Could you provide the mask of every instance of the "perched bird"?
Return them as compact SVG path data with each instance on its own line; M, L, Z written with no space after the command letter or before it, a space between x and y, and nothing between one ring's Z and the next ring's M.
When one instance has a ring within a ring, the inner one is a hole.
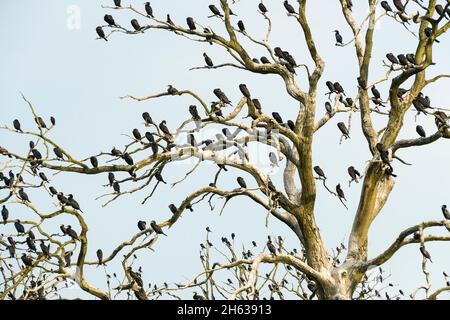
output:
M426 136L426 133L424 129L421 125L417 125L416 127L416 131L419 135L420 136L423 138L427 137Z
M393 64L399 64L399 62L397 58L394 54L390 53L388 53L387 55L386 53L386 58Z
M113 148L111 151L111 155L118 157L121 157L122 156L122 152L114 147Z
M219 10L215 5L209 5L209 8L210 10L213 14L215 16L223 17L222 13Z
M21 224L20 220L16 220L14 223L15 228L18 233L21 234L25 233L25 229L23 225Z
M26 240L27 245L30 250L32 251L36 251L36 247L34 242L33 239L32 239L29 237L27 237Z
M394 0L393 2L395 7L401 12L404 12L405 11L405 7L401 0Z
M106 14L104 17L104 21L110 26L116 26L115 20L114 19L112 15Z
M74 231L70 225L68 225L65 230L66 230L66 234L72 238L74 240L78 240L78 235L75 230Z
M136 128L134 129L133 129L132 133L134 138L139 141L142 139L142 135L141 134L137 128Z
M90 159L91 164L94 168L98 168L98 160L95 156L91 156Z
M282 124L283 124L283 122L282 118L278 112L274 112L273 111L272 116L276 121L277 123Z
M42 154L36 149L32 149L31 151L35 159L39 160L42 159Z
M39 177L43 180L41 181L47 182L49 181L47 177L44 172L39 172Z
M159 128L164 134L168 136L172 136L169 130L166 125L167 121L165 120L164 120L159 124Z
M103 251L100 249L99 248L96 252L96 253L98 260L98 264L99 266L103 264Z
M336 192L339 198L339 199L347 201L345 197L345 195L342 189L340 184L339 183L336 187Z
M109 174L108 172L108 177L109 185L112 186L115 181L115 177L114 173L110 172Z
M153 219L150 224L151 226L151 227L156 234L161 234L167 236L163 231L156 223Z
M192 17L188 17L186 20L190 31L192 31L196 30L196 27L194 19Z
M63 160L64 156L62 151L57 147L56 146L53 150L55 155L56 155L57 159ZM33 150L35 150L34 148Z
M26 267L31 267L33 264L33 259L25 254L24 252L21 257L22 262L23 262Z
M27 194L22 187L21 189L20 187L18 194L20 199L25 202L32 202L29 199L28 195Z
M134 162L132 158L129 153L125 152L127 153L124 153L122 157L129 166L134 165Z
M127 267L127 271L131 278L136 284L142 288L143 287L143 283L142 279L139 274L133 271L131 267Z
M408 54L406 54L406 58L408 61L409 62L413 65L416 65L416 59L414 54L410 53Z
M351 181L351 182L354 181L357 183L358 183L358 179L362 176L361 175L358 170L357 170L352 166L351 165L348 169L348 172L352 180Z
M5 207L7 206L3 205L1 213L2 215L3 222L5 225L7 221L9 216L9 210Z
M450 220L450 213L448 209L447 210L447 205L442 205L441 209L443 214L445 218L445 219Z
M169 25L174 26L175 25L173 21L172 21L170 16L168 13L167 16L166 21Z
M313 169L318 175L321 179L325 180L327 179L324 172L321 168L320 166L315 166Z
M214 88L213 92L220 101L225 104L231 104L231 102L227 97L223 91L219 88L215 89Z
M21 129L21 125L19 121L20 120L15 119L13 122L14 129L17 131L22 132L24 131Z
M148 132L146 132L145 135L146 139L150 142L148 143L155 143L155 139L152 133Z
M237 25L238 25L239 30L243 33L247 32L246 31L245 25L244 24L242 20L239 20Z
M198 106L192 105L190 106L189 107L189 112L194 120L197 121L201 119L201 118L198 112L197 107Z
M260 58L261 62L261 63L266 64L270 64L270 62L267 57L264 57L264 56Z
M367 82L363 79L360 77L357 78L357 79L359 87L362 89L366 89L367 85Z
M50 246L46 246L43 240L41 240L40 244L40 248L42 252L46 257L50 258Z
M118 182L114 182L112 186L113 186L113 188L116 193L120 193L120 184Z
M276 252L277 252L276 248L270 239L267 242L267 247L270 253L274 256L278 255L277 254Z
M153 15L153 10L151 6L150 2L146 2L145 5L145 10L148 16L153 17L151 18L155 17Z
M37 123L39 127L46 129L47 129L47 127L43 119L41 118L43 117L37 117L36 119L35 117L35 122Z
M336 45L341 45L342 47L343 43L343 39L342 34L341 36L338 30L334 30L336 42Z
M409 62L407 58L406 59L406 55L402 54L399 54L397 57L400 64L401 65L405 67L409 66Z
M50 192L52 196L53 196L58 194L58 191L52 186L50 186L49 189Z
M114 0L114 3L116 7L121 7L121 0Z
M258 7L261 12L263 13L267 13L268 11L265 5L261 2L262 3L259 3Z
M142 220L138 221L137 225L139 230L142 231L146 230L146 222L144 221L140 221Z
M344 94L345 95L344 89L343 88L339 82L335 82L333 85L334 88L336 93L340 94Z
M241 92L244 96L245 97L250 100L251 98L250 92L249 91L246 85L245 84L241 84L240 83L239 88Z
M142 117L144 120L146 124L153 124L153 121L149 113L148 112L144 112L142 115Z
M325 108L328 114L332 114L332 110L333 112L331 104L327 101L325 104Z
M178 210L176 206L173 204L171 204L170 203L169 208L172 213L172 214L176 214Z
M432 262L431 256L430 254L422 244L420 247L420 252L422 253L423 257L431 261L429 262Z
M295 124L292 120L288 120L287 123L287 124L291 131L295 132L296 126L295 128Z
M438 14L441 17L442 16L446 18L448 21L450 18L450 9L449 11L447 7L448 13L448 17L446 16L446 12L444 11L444 7L441 5L439 4L435 6L435 9Z
M343 136L347 139L349 139L350 138L349 133L349 132L346 126L343 122L339 122L337 125Z
M74 198L72 194L69 194L67 199L68 201L68 203L66 203L74 209L77 210L82 211L79 204Z
M194 292L193 299L198 301L199 300L206 300L206 298L201 295L197 294L197 292Z
M106 40L104 41L108 41L108 40L105 35L103 28L101 26L97 26L99 27L96 27L96 30L97 34L100 38Z
M203 53L203 55L205 62L208 67L213 67L214 65L212 59L205 53Z
M142 28L139 23L137 19L132 19L131 22L132 27L136 30L134 31L140 31Z
M239 177L238 176L237 181L239 185L242 189L246 189L247 187L246 183L244 179L245 178Z
M381 5L383 9L387 12L393 12L393 11L388 2L386 1L381 1Z
M168 87L167 91L170 95L174 95L179 94L179 92L176 88L171 85L168 85Z
M289 14L295 14L296 12L292 5L291 6L287 0L284 1L284 6L286 10Z
M371 91L372 93L374 98L376 99L380 99L381 97L381 95L377 88L374 86L372 86Z

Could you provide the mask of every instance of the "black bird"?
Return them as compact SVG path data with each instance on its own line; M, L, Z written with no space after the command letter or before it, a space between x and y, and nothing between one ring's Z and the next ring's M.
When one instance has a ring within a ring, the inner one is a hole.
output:
M140 31L141 29L142 28L137 20L138 19L132 19L131 22L132 27L136 30L134 31Z
M339 82L335 82L333 85L334 88L336 93L341 94L341 93L345 95L344 89L343 88Z
M56 125L56 119L52 116L50 117L50 121L53 127L54 126Z
M394 0L393 2L395 7L401 12L404 12L405 11L405 7L402 2L401 0Z
M284 1L284 6L288 13L291 14L295 14L296 12L294 8L289 3L287 0Z
M116 7L121 7L121 0L114 0L114 3Z
M32 149L31 151L35 159L39 160L42 159L42 154L36 149Z
M241 188L246 189L247 187L246 183L244 179L245 178L239 177L238 176L237 181L238 183Z
M115 177L114 173L111 172L109 173L108 174L109 185L112 186L115 181Z
M38 117L34 119L36 120L35 121L38 125L39 126L45 129L47 129L47 127L43 119L41 118L43 117Z
M62 151L57 147L56 146L53 150L55 155L56 155L57 159L63 160L64 156ZM33 150L35 150L34 148Z
M431 27L428 27L424 29L424 32L427 37L431 37L433 35L433 31ZM435 38L435 42L440 43L440 41L436 39Z
M349 133L349 132L346 126L343 122L339 122L337 125L339 129L345 138L348 139L350 138Z
M159 125L159 129L166 135L171 136L171 134L169 130L166 125L166 120L163 120Z
M9 210L5 207L7 206L3 205L1 213L2 214L2 218L5 225L7 221L9 216Z
M208 67L213 67L214 65L212 59L205 53L203 53L203 55L205 62Z
M168 87L167 92L171 95L175 95L179 93L179 92L176 88L171 85L168 85Z
M360 77L357 78L357 79L359 87L362 89L366 89L367 85L366 81Z
M99 27L96 27L96 31L99 37L105 40L105 41L109 41L108 40L106 37L102 27L101 26L97 26Z
M132 158L129 154L130 153L125 152L127 153L124 153L122 157L129 166L134 165L134 162Z
M91 164L94 168L98 168L98 160L95 156L91 156L90 159Z
M58 194L58 191L52 186L50 186L49 189L50 192L52 196L53 196Z
M18 233L21 234L25 233L25 229L23 225L21 224L20 220L16 220L14 223L15 228Z
M98 265L102 265L103 263L103 251L100 249L99 248L96 252L96 253L98 260Z
M445 219L450 220L450 213L447 208L447 205L442 205L441 209L443 214L445 218Z
M19 120L15 119L13 122L13 125L15 129L16 130L20 132L23 132L21 128L21 124L20 124Z
M142 138L142 136L138 129L134 128L136 129L133 129L132 133L135 139L140 141Z
M440 17L442 16L446 18L448 21L449 19L450 18L446 16L445 13L444 9L442 5L439 4L435 6L435 9L437 13L438 13ZM449 15L450 17L450 14Z
M69 194L67 200L68 198L68 205L72 207L73 209L78 210L82 212L82 211L79 204L74 198L72 194Z
M42 252L44 255L45 256L49 258L50 256L50 250L49 246L47 246L45 245L43 240L41 240L40 244L40 248Z
M277 254L276 252L277 252L276 248L273 244L271 240L269 239L267 242L267 246L270 253L274 256L278 255Z
M245 97L250 100L251 98L250 92L249 91L246 85L245 84L241 84L240 83L239 88L241 92L244 96Z
M283 124L283 122L282 118L279 113L275 112L273 112L272 115L275 120L280 124Z
M113 148L111 151L111 155L118 157L121 157L122 156L122 152L114 147Z
M39 176L44 182L48 182L49 181L47 177L44 172L39 172Z
M222 13L219 10L215 5L209 5L209 8L214 15L215 16L223 17Z
M146 124L153 124L153 121L149 113L148 112L144 112L142 115L142 117L144 120Z
M295 128L295 124L292 120L288 120L287 123L287 124L291 131L295 132L296 126Z
M65 263L65 267L70 267L71 263L71 257L73 253L74 252L67 252L64 257Z
M63 235L63 236L67 234L66 229L67 228L63 225L59 225L61 226L59 227Z
M420 247L420 252L422 253L423 257L424 257L432 262L431 256L430 254L422 244Z
M362 176L361 175L358 170L357 170L352 166L351 165L348 169L348 172L350 176L353 179L350 181L356 181L354 182L358 183L358 179Z
M409 62L408 60L404 54L399 54L397 57L400 64L400 65L405 66L409 66Z
M32 239L29 237L27 237L26 240L27 245L30 250L32 251L36 251L36 247L34 242L33 239Z
M113 188L116 193L120 193L120 186L118 182L114 182L112 186L113 186Z
M153 219L150 224L151 226L151 227L156 234L161 234L167 236L163 231L156 223Z
M172 213L172 214L176 214L178 210L176 206L173 204L171 204L170 203L169 208Z
M189 26L190 31L192 31L196 30L196 27L194 19L192 17L188 17L186 20L187 22L188 28Z
M213 90L213 92L220 101L225 104L231 104L231 102L225 94L220 88L217 88Z
M194 292L193 299L196 300L206 300L206 298L201 295L197 294L197 292Z
M325 104L325 108L327 112L327 113L331 114L332 112L332 108L331 104L327 101Z
M321 166L315 166L313 169L318 175L321 179L325 180L327 179L325 174L323 170L319 167Z
M416 127L416 131L419 135L420 136L423 138L427 137L426 136L426 133L424 129L421 125L417 125Z
M201 119L198 112L197 107L195 105L191 105L190 107L189 105L189 112L194 120L197 121Z
M330 81L326 81L326 85L329 90L329 93L327 94L335 93L337 92L336 88L335 88L333 83Z
M381 95L377 88L374 85L371 89L371 91L373 95L374 98L376 99L380 99L381 97Z
M153 10L151 6L150 2L146 2L145 5L145 10L148 16L153 17L151 18L155 17L153 15Z
M393 64L399 64L399 61L395 55L391 53L387 53L389 54L386 54L386 58Z
M140 221L142 220L138 221L137 225L139 230L142 231L146 230L146 222L144 221Z
M70 225L68 225L65 230L66 230L66 234L72 238L74 240L78 240L78 235L75 230L74 231Z
M23 262L26 267L31 267L33 264L33 259L25 254L24 252L21 257L22 262Z
M267 13L268 11L264 4L262 3L263 2L259 3L258 7L261 12L263 13Z
M166 183L163 178L162 175L161 171L159 170L157 171L156 171L154 175L157 180L158 181L163 182L165 185Z
M171 19L170 14L167 14L166 22L170 25L173 26L175 25L173 21Z
M22 187L21 190L20 188L18 194L21 200L25 202L30 202L29 198L25 191L24 191Z
M388 2L386 1L381 1L381 5L383 9L387 12L393 12L393 11Z
M116 26L115 20L114 19L112 15L106 14L104 17L104 21L110 26Z
M411 54L406 54L406 58L408 61L409 62L413 65L416 65L416 59L414 54L410 53Z
M336 187L336 192L339 198L339 199L343 199L343 200L347 201L345 197L345 195L339 183Z
M150 142L148 143L155 143L155 140L153 134L149 132L146 132L145 135L146 139Z
M334 30L336 42L336 45L341 45L342 47L343 43L343 38L340 34L338 30Z
M264 56L260 58L261 62L261 63L266 64L270 64L270 62L267 57Z
M243 33L247 32L246 31L245 26L242 20L239 20L237 25L238 25L239 30Z

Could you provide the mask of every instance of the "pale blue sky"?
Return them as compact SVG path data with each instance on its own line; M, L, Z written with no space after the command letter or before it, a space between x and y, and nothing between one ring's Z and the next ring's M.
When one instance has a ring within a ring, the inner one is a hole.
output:
M21 119L24 128L34 128L33 120L20 96L22 91L46 119L52 114L57 120L57 126L50 136L81 159L98 152L121 146L130 141L121 134L130 134L134 127L142 128L141 113L148 110L156 122L168 117L170 129L178 126L188 115L187 106L193 102L189 97L166 98L140 103L118 99L121 95L131 94L141 96L162 92L170 82L180 89L191 89L203 96L206 101L213 101L212 89L221 87L234 102L240 98L238 83L247 83L253 95L258 97L267 111L278 111L286 119L295 117L296 104L285 92L281 80L274 76L255 75L231 69L188 71L191 67L203 65L202 53L206 51L216 63L231 61L221 49L204 44L193 43L162 31L154 31L139 35L114 34L108 42L96 40L95 27L103 23L103 14L112 13L118 23L129 26L130 14L124 11L102 9L101 4L108 5L113 1L23 0L19 1L3 0L0 6L0 33L2 57L0 61L0 125L11 124L15 118ZM298 245L289 229L272 219L267 230L264 225L266 212L245 199L231 201L222 217L218 217L219 208L212 214L206 204L198 206L193 214L188 213L167 232L170 236L157 243L155 252L140 253L146 282L180 282L200 271L199 244L205 237L205 227L210 226L213 231L212 242L219 245L221 235L238 234L237 243L255 240L262 245L268 235L287 237L288 246ZM396 162L394 166L399 177L389 202L373 225L369 242L370 256L374 256L387 247L403 229L425 220L441 219L440 205L450 202L448 164L450 160L449 141L440 141L430 146L400 152L401 157L414 165L409 167ZM95 198L105 192L106 176L85 176L67 175L55 177L52 182L60 189L76 194L86 214L90 241L89 256L94 258L97 248L102 248L106 255L116 245L135 233L137 220L161 220L171 216L166 206L172 202L178 204L189 192L210 182L213 178L210 170L206 167L194 174L189 183L175 189L165 186L159 188L158 196L144 206L139 205L146 193L137 194L120 200L104 209ZM324 239L330 248L336 247L343 239L346 243L359 198L360 185L353 185L349 191L347 167L353 165L362 171L370 155L361 134L354 131L351 139L340 146L336 123L347 119L339 115L317 134L315 142L315 162L325 170L332 186L341 181L349 200L349 212L318 185L317 220ZM325 81L329 79L340 82L353 97L356 93L356 67L353 47L335 48L332 30L339 29L346 42L351 37L338 6L338 1L320 0L310 2L308 14L319 51L327 63L320 91L326 93ZM377 26L371 81L384 75L381 61L388 50L395 53L414 52L415 38L405 30L386 18ZM312 64L303 43L303 37L295 20L286 17L281 1L265 1L273 18L274 26L271 44L288 49L298 62ZM216 1L154 0L152 4L156 16L163 18L170 12L173 21L184 23L187 16L195 16L200 23L213 26L217 33L222 29L216 20L208 20L208 5ZM393 274L392 281L408 292L423 283L418 245L405 248L386 265ZM256 12L257 0L243 0L232 8L245 23L250 34L261 37L265 31L265 21ZM429 266L434 284L443 285L442 271L450 264L449 244L428 244L434 263ZM448 72L450 46L447 34L435 48L433 74ZM449 108L448 95L449 79L425 89L435 106ZM0 131L0 145L22 153L27 147L27 141ZM81 29L72 31L67 26L67 10L73 4L81 9ZM165 172L167 180L173 182L183 176L187 166L175 165ZM415 136L414 112L409 114L401 137ZM30 191L30 197L39 205L52 209L49 199L40 199L38 193ZM235 188L235 175L230 174L220 180L221 187ZM434 120L419 117L418 121L429 132L435 131ZM97 285L102 285L103 275L97 271L86 276ZM361 3L355 9L357 19L361 21L367 6ZM320 92L318 104L319 116L324 112L321 107L327 98ZM258 58L264 54L261 49L254 47L248 50ZM383 98L387 95L386 85L379 85ZM140 7L143 1L123 1Z

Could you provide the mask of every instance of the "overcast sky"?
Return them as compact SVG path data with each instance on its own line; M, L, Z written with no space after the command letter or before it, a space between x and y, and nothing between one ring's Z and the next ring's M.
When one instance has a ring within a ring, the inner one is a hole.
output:
M231 69L189 71L189 68L204 65L202 53L206 51L215 63L232 62L226 53L218 47L186 40L162 31L154 31L138 35L114 34L108 42L96 40L95 27L104 24L103 15L110 12L120 24L129 27L131 15L125 11L101 9L101 5L110 5L112 1L70 0L22 1L2 0L0 7L0 32L2 58L0 62L0 125L11 125L14 119L20 119L25 129L35 129L32 117L20 95L21 91L32 102L38 113L47 119L53 115L57 120L57 126L49 136L80 159L127 144L133 127L142 128L141 113L148 110L156 122L167 119L169 128L175 128L188 117L187 107L195 101L188 97L166 98L139 103L118 98L127 94L142 96L163 92L168 84L195 91L207 101L214 101L212 89L221 87L233 102L240 100L239 83L247 83L253 96L260 98L266 112L277 111L286 119L295 119L297 103L288 96L279 77L268 75L256 75ZM298 243L288 228L273 219L269 219L269 228L265 227L266 212L246 199L233 199L219 218L221 202L216 200L216 210L212 213L207 204L197 205L194 213L187 213L167 232L169 236L158 242L154 250L139 254L147 283L183 282L200 271L199 242L204 241L206 225L212 229L211 241L219 246L221 235L237 234L236 245L254 240L262 247L268 235L285 237L289 248L297 247ZM373 257L385 249L403 229L426 220L441 219L440 205L450 202L449 182L450 145L448 141L440 141L420 149L400 151L399 155L413 166L406 166L394 161L397 174L396 185L386 206L373 224L369 241L369 256ZM105 208L95 199L109 190L101 186L107 183L107 175L95 176L61 175L51 178L57 188L76 195L84 211L89 228L89 256L93 261L97 249L102 248L106 255L117 245L135 234L137 220L164 220L171 216L167 206L171 203L179 204L190 192L212 182L215 167L204 166L183 185L172 188L168 185L159 186L157 195L144 205L139 205L149 190L119 200ZM332 186L341 183L348 198L348 211L318 184L316 217L324 240L330 249L347 240L359 198L361 184L348 187L347 167L351 165L362 171L371 156L360 131L357 116L353 124L352 138L340 145L336 123L348 119L343 115L338 115L315 136L314 162L324 169ZM325 112L322 106L326 100L325 80L340 81L350 96L356 96L357 66L353 46L335 47L332 29L340 30L345 42L352 39L336 0L310 1L308 14L319 51L326 62L325 72L319 88L318 101L318 117ZM403 53L414 52L416 40L413 35L390 19L383 18L377 26L370 82L382 77L386 71L381 65L386 52ZM295 20L286 16L281 1L265 1L275 24L270 45L285 48L301 63L311 64L300 29ZM408 293L424 282L418 245L403 248L385 267L392 275L391 282ZM186 16L194 16L200 24L214 27L215 32L224 32L217 19L206 19L210 14L207 6L215 1L153 0L152 4L156 16L163 18L169 13L174 21L184 24ZM245 23L248 31L260 39L265 33L266 23L256 10L257 0L241 0L233 9ZM436 286L445 284L442 273L450 264L449 244L427 244L434 260L429 269L433 272L432 281ZM450 68L450 43L447 34L435 48L430 75L448 72ZM414 117L414 112L409 111L400 138L415 137L415 126L420 123L429 134L435 131L433 118ZM433 106L449 108L448 91L450 82L447 78L423 91L431 97ZM0 145L21 153L26 150L28 141L0 130ZM176 182L191 166L178 164L166 169L165 177L168 182ZM29 191L33 202L49 211L54 209L52 202L37 191ZM224 189L236 188L236 170L231 170L218 181ZM99 269L87 273L88 280L99 286L104 285L104 274ZM354 1L356 19L361 22L368 9L364 1ZM261 49L243 40L250 53L257 58L265 54ZM131 3L143 11L143 1L123 1L124 5ZM383 98L387 97L387 83L379 86ZM27 216L20 207L11 205L22 218ZM304 86L304 73L299 70L298 82ZM384 122L376 118L377 128L381 129ZM273 180L280 186L279 173ZM48 227L56 230L59 221ZM249 186L256 186L247 176ZM75 23L79 11L80 25Z

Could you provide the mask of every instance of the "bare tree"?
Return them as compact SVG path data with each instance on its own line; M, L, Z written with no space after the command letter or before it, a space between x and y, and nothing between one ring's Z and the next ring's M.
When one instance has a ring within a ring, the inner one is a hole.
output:
M422 92L429 85L450 75L443 74L428 79L427 70L433 63L433 47L450 26L450 1L443 6L434 0L397 2L392 8L386 1L367 0L368 14L360 25L353 18L351 0L340 0L343 16L354 35L346 44L336 30L336 46L354 46L360 76L349 86L357 91L356 97L350 98L339 82L326 81L329 100L325 115L318 117L316 102L325 65L318 50L308 21L306 0L297 0L295 7L286 1L284 5L289 19L295 20L303 32L314 65L298 63L290 53L278 47L272 48L270 42L273 20L264 3L254 2L267 24L267 32L263 39L254 38L246 29L242 20L235 24L230 1L220 0L220 6L211 6L211 18L225 25L226 33L221 35L195 18L176 23L168 16L161 19L154 15L150 3L141 9L130 5L115 5L104 9L130 12L135 15L130 29L117 23L111 15L105 16L106 25L96 28L100 40L112 41L113 35L146 33L157 29L200 43L221 47L229 54L231 61L217 64L205 53L205 65L194 69L236 68L261 75L277 75L283 80L286 92L298 105L297 119L285 122L279 114L268 115L246 85L238 85L243 97L236 103L231 102L223 90L211 88L217 100L210 104L193 90L170 87L162 92L146 97L125 96L121 98L139 101L187 95L197 104L189 107L190 117L171 132L165 123L155 124L148 113L142 114L148 131L144 135L136 128L128 145L79 160L48 135L55 124L54 118L48 125L24 96L37 125L38 131L23 131L18 121L2 129L34 138L26 155L0 148L3 164L1 179L5 185L1 186L4 224L15 226L16 232L1 237L1 298L51 298L72 281L89 294L102 299L112 299L126 293L140 299L167 297L179 298L178 291L197 289L193 299L251 299L296 297L302 299L363 299L380 298L388 277L380 267L406 245L417 244L423 257L423 269L427 283L410 294L412 299L422 289L427 299L435 299L442 293L450 290L450 285L432 291L426 264L432 259L425 245L432 241L450 241L450 236L424 234L427 229L442 227L450 231L450 216L446 207L442 206L443 220L427 221L404 230L384 252L368 256L369 228L388 200L395 185L395 165L407 163L397 155L403 149L424 146L450 137L450 130L445 109L436 108ZM209 231L200 255L204 270L186 284L146 286L142 279L142 270L133 266L137 252L152 248L164 235L164 230L178 222L183 213L202 201L207 201L213 210L212 199L219 198L227 202L234 197L244 197L260 205L263 212L287 225L298 239L298 249L286 249L281 238L268 240L264 248L251 243L241 253L228 238L222 236L224 262L211 261ZM170 206L173 216L165 221L156 222L140 221L138 232L106 255L98 251L98 261L87 261L88 229L78 202L73 197L50 187L45 173L92 175L108 174L110 192L98 199L107 199L104 205L138 191L148 190L144 203L154 195L160 183L165 183L163 173L171 164L193 158L197 163L176 185L187 181L202 162L215 162L210 183L186 196L182 203ZM315 220L317 188L323 186L336 200L336 205L347 205L341 185L332 188L327 185L326 173L315 164L312 147L315 132L330 123L338 112L348 114L348 123L338 122L343 141L361 130L366 140L370 156L363 174L351 166L348 171L353 181L362 180L361 194L348 242L331 251L325 246ZM394 19L418 40L415 54L387 55L382 67L387 71L382 79L372 79L369 68L380 63L371 61L376 23L381 19ZM107 273L107 289L97 289L85 280L85 268L121 259L124 278ZM435 118L436 131L429 136L418 127L419 138L399 139L405 116L411 109L422 117ZM267 150L255 156L268 158L271 166L283 166L283 186L276 186L248 149L249 144L268 146ZM239 176L237 189L225 190L218 185L218 178L229 166L251 177L256 188L246 187L250 183ZM56 210L47 212L31 203L25 190L38 188L48 195L57 197ZM9 203L21 204L34 214L34 219L19 221L9 216ZM78 222L76 227L62 225L60 230L46 231L47 222L71 215ZM268 57L252 58L250 45L244 46L243 39L255 46L264 49ZM376 86L384 82L390 82L388 99L384 101ZM222 270L232 271L233 276L224 283L215 280ZM205 138L202 132L213 126L223 128L215 136ZM377 129L372 121L374 115L384 118L384 127ZM361 128L352 127L352 116L361 116ZM384 293L386 298L399 298L405 293L401 290L395 294ZM297 80L301 77L308 80L304 88ZM127 173L127 177L119 179L114 173ZM270 266L264 276L263 265ZM248 116L238 121L241 114Z

